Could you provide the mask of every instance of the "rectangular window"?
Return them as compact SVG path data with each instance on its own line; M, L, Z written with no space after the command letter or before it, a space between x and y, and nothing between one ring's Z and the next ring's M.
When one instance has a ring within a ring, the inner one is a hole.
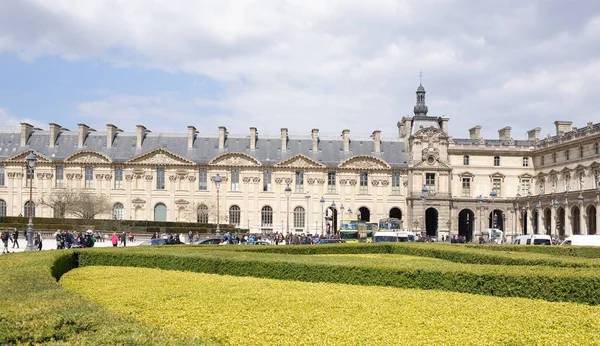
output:
M392 176L392 194L400 194L400 174L398 173L393 173Z
M521 182L521 190L523 195L530 195L531 186L531 182L530 179L522 179Z
M541 157L541 164L542 166L545 165L545 157L543 154Z
M553 163L556 163L557 158L557 154L555 153L552 154L553 159Z
M93 167L85 167L85 188L92 188L93 186Z
M565 157L567 161L570 159L570 153L569 149L566 149L565 152Z
M5 167L4 165L0 165L0 186L5 186Z
M121 167L115 167L114 176L114 188L116 189L120 189L122 188L123 174L123 168Z
M600 145L599 143L595 143L595 153L597 156L600 152Z
M580 154L580 158L583 158L584 156L584 147L582 146L580 146L579 150Z
M330 193L335 193L336 191L336 172L328 172L327 188L327 192Z
M240 171L237 169L232 169L231 174L231 191L238 191L240 190L239 177Z
M296 192L303 192L304 180L304 176L303 171L296 171L295 177L296 185Z
M435 192L435 173L426 173L425 182L425 184L429 194L434 194Z
M495 156L494 159L494 166L500 166L500 158L499 156Z
M469 197L471 194L470 185L471 187L471 178L462 178L462 195L466 197Z
M492 188L496 193L496 197L501 197L501 178L493 178L493 184Z
M156 189L159 190L164 190L165 188L165 168L163 167L158 167L156 170L156 176L157 174L156 183Z
M55 183L55 187L58 188L63 188L64 186L64 166L56 166L55 169L55 179L56 177Z
M529 159L528 157L524 157L523 160L523 167L528 167L529 165Z
M360 184L359 193L363 194L367 194L368 192L368 172L360 172Z
M272 175L272 171L270 170L264 170L263 173L263 191L266 192L271 192L272 190L271 181Z
M199 190L202 191L206 191L207 189L207 169L203 168L200 168L199 171Z
M469 162L470 158L468 155L464 155L463 158L463 165L469 165L470 161Z

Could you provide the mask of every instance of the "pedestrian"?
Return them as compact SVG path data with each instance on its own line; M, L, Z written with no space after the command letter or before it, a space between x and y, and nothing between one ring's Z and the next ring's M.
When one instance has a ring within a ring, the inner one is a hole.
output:
M113 247L117 247L119 239L118 238L116 232L114 233L113 234L111 239Z
M12 248L14 249L16 244L17 250L19 247L18 239L19 235L19 231L16 229L15 229L12 234L13 244Z
M1 233L0 238L2 240L3 244L3 249L2 253L9 253L8 247L8 243L10 239L10 235L8 231L6 230Z
M37 232L35 239L35 244L38 251L41 251L42 249L42 237L41 232Z
M125 232L124 231L121 235L121 244L124 246L126 246L127 236Z

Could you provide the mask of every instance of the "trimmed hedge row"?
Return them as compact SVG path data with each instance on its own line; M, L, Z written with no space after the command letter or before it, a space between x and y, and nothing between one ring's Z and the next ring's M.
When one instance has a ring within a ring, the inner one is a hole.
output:
M594 246L549 246L517 245L465 245L465 247L472 248L478 248L495 251L505 251L527 253L536 253L557 256L582 257L583 258L600 258L600 247Z
M527 275L520 274L517 267L512 270L499 270L507 267L489 266L488 270L469 270L469 266L458 266L453 270L430 267L396 267L328 264L323 262L313 263L308 259L304 261L287 261L283 258L268 260L253 259L252 256L204 256L200 254L186 253L180 254L170 251L139 252L96 249L92 251L78 251L78 266L126 266L155 268L239 276L249 276L265 278L311 282L325 282L363 285L386 286L432 290L433 289L505 297L520 297L553 301L574 302L595 305L600 304L600 276L592 275L588 272L566 274L565 269L556 269L556 274L552 271L527 271Z

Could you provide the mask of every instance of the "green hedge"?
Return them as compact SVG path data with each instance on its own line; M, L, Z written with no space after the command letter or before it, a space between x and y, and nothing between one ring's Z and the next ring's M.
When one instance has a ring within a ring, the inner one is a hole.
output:
M465 245L466 247L473 248L480 248L493 251L505 251L527 253L536 253L557 256L564 256L588 258L600 258L600 247L594 246L556 246L522 245Z

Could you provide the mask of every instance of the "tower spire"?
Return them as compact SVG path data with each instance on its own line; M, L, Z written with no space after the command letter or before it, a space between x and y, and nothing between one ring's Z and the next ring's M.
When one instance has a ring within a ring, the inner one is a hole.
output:
M414 113L416 116L420 115L424 116L427 115L428 109L425 102L425 96L426 92L423 86L422 85L422 72L421 70L419 75L420 79L420 84L416 92L416 104L414 107Z

